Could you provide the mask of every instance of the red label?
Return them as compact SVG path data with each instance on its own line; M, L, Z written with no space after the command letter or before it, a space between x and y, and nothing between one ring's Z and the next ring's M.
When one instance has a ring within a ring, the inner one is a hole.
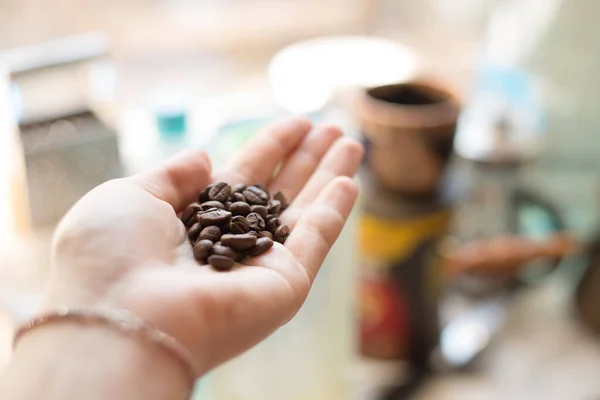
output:
M361 281L359 285L360 340L361 346L361 353L367 356L379 358L388 358L393 359L403 357L407 350L406 346L410 333L410 325L408 309L404 299L394 282L384 278L377 278L373 277Z

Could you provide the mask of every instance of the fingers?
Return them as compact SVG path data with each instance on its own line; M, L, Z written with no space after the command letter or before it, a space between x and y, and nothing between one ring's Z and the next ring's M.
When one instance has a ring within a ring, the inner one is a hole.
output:
M330 181L311 206L306 211L299 220L295 228L287 240L285 245L300 264L304 267L309 278L312 282L330 249L338 237L352 209L358 194L358 187L350 177L337 177Z
M210 160L204 151L197 149L182 152L170 158L153 170L135 175L127 179L133 182L154 196L172 205L175 211L179 211L191 202L195 200L198 193L210 183L211 169Z
M292 228L298 219L309 205L318 197L323 189L334 179L339 176L353 176L361 161L363 153L363 147L358 141L348 138L343 138L336 141L327 153L316 170L305 185L291 205L289 209L282 215L282 222L288 225Z
M317 129L309 134L299 147L289 158L283 165L281 170L273 182L270 189L273 194L279 191L283 192L288 199L295 198L317 167L322 158L327 152L334 142L342 136L342 132L339 128L330 126Z
M289 119L275 123L263 130L249 141L227 170L215 177L215 181L225 181L230 183L261 184L267 186L272 179L275 169L302 141L311 130L311 124L309 120L299 117Z

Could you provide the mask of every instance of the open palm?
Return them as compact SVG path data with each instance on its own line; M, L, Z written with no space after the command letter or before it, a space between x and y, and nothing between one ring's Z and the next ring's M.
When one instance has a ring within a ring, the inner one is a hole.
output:
M53 273L45 299L45 307L50 308L60 304L71 306L127 308L174 336L193 352L200 374L256 344L293 317L305 300L314 279L326 255L337 238L356 200L357 188L351 179L362 157L362 147L355 141L341 137L341 131L331 127L313 130L307 120L295 118L272 125L250 141L229 168L211 177L210 163L205 153L198 150L184 152L151 171L128 178L111 181L91 191L73 207L58 227L53 248ZM243 265L228 272L219 272L195 262L184 226L176 216L205 186L214 181L265 185L271 192L282 191L292 204L281 216L282 222L294 228L285 245L275 244L273 249L261 256L244 260Z

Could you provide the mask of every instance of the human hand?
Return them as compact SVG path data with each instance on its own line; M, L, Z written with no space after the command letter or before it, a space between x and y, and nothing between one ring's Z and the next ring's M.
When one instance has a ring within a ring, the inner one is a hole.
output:
M212 178L210 163L206 154L198 149L184 152L149 172L105 183L84 196L68 213L58 226L53 246L53 271L43 307L47 309L63 304L72 307L100 307L125 308L175 337L194 354L199 375L253 346L292 318L303 304L322 262L341 231L357 197L357 187L351 179L362 157L362 147L357 141L341 137L339 129L331 127L313 130L307 120L297 118L272 125L251 140L230 166ZM176 216L212 181L265 185L271 192L282 191L290 201L290 206L281 216L282 222L294 229L284 245L277 244L264 255L244 260L244 266L225 273L198 264L194 259L184 226ZM274 173L281 164L279 172L274 178Z

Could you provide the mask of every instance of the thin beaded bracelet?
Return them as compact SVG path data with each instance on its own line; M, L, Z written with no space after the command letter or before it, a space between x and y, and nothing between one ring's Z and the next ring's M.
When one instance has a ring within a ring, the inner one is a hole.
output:
M91 325L103 325L108 326L128 336L140 338L160 347L166 352L175 357L187 373L190 384L188 398L191 397L196 377L193 357L187 348L181 344L178 340L156 328L127 310L91 309L70 309L65 305L59 306L56 310L33 318L17 329L13 342L14 348L18 341L28 332L38 327L56 323L71 321Z

